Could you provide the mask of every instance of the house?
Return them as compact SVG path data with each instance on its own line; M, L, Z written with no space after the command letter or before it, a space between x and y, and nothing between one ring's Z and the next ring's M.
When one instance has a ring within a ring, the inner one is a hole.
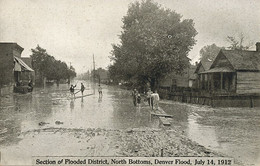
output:
M256 45L256 51L238 50L221 50L217 56L208 70L199 73L201 88L202 89L210 91L214 93L227 94L245 94L249 95L256 94L260 94L260 41Z
M174 72L168 75L163 79L160 82L160 88L165 89L167 89L171 91L174 89L178 89L189 88L193 87L195 83L196 77L194 74L194 72L196 68L194 65L191 65L187 68L186 68L182 74L177 74Z
M21 58L21 54L24 49L16 43L8 43L0 42L0 86L1 92L0 90L1 95L12 93L14 85L21 81L20 80L21 75L25 72L31 72L34 70L26 64Z
M194 88L203 89L207 89L207 85L204 80L207 80L207 75L201 75L201 73L206 71L209 70L211 65L212 65L213 62L214 61L207 58L202 58L200 62L195 66L197 66L195 70L195 76L193 76L197 79L194 82L196 83L196 87Z

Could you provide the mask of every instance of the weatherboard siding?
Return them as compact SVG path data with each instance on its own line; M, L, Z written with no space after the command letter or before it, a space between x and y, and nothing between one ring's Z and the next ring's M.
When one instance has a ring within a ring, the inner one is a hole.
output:
M237 72L237 93L240 94L260 94L260 72Z

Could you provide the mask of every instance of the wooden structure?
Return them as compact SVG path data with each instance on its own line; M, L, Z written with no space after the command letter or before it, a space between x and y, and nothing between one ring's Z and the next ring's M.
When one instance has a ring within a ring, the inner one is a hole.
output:
M207 76L203 74L200 73L202 73L209 70L211 65L212 65L213 61L209 59L205 58L202 58L198 65L197 66L195 70L195 75L196 73L197 78L195 82L196 83L196 87L194 88L202 89L206 89L205 87L206 83L205 85L204 82Z
M197 88L190 91L173 92L168 94L168 98L176 101L199 104L205 105L209 105L215 107L260 107L260 43L256 43L256 51L240 50L221 50L212 62L205 60L200 62L197 67L195 72L198 76L197 83Z
M260 51L254 51L232 50L221 50L210 67L210 69L199 73L200 83L200 89L208 91L212 93L227 94L260 94Z

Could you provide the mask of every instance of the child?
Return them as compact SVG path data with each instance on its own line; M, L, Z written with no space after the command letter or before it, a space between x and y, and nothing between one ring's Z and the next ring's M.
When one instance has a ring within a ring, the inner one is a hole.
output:
M141 97L139 93L137 95L137 103L140 107L141 100Z
M82 82L81 85L81 92L83 97L83 93L85 89L85 88Z
M149 106L150 106L154 105L152 103L152 96L151 96L153 92L152 92L150 88L149 87L147 94L147 99Z
M71 96L72 96L76 97L75 96L74 92L76 85L75 86L71 85L70 90L69 88Z
M132 91L132 94L134 106L136 106L137 98L138 91L135 89Z
M99 97L102 97L103 96L102 92L102 88L99 84L98 93L99 91Z

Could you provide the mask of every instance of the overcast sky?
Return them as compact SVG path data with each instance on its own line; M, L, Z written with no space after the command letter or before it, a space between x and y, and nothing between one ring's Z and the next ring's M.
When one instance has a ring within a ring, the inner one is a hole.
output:
M72 63L78 73L92 69L92 57L95 53L96 67L107 67L110 63L109 56L112 49L111 43L119 43L118 35L120 34L122 23L122 17L126 14L129 3L136 1L134 0L0 0L0 42L16 42L25 49L21 56L29 56L31 53L30 49L35 48L37 44L46 49L48 53L63 61ZM198 32L196 37L197 43L189 54L193 63L199 59L199 51L203 46L215 43L219 46L227 46L226 35L237 36L242 32L249 41L254 43L260 40L260 0L153 0L165 7L174 10L178 13L182 14L184 19L193 19L195 23L195 27Z

